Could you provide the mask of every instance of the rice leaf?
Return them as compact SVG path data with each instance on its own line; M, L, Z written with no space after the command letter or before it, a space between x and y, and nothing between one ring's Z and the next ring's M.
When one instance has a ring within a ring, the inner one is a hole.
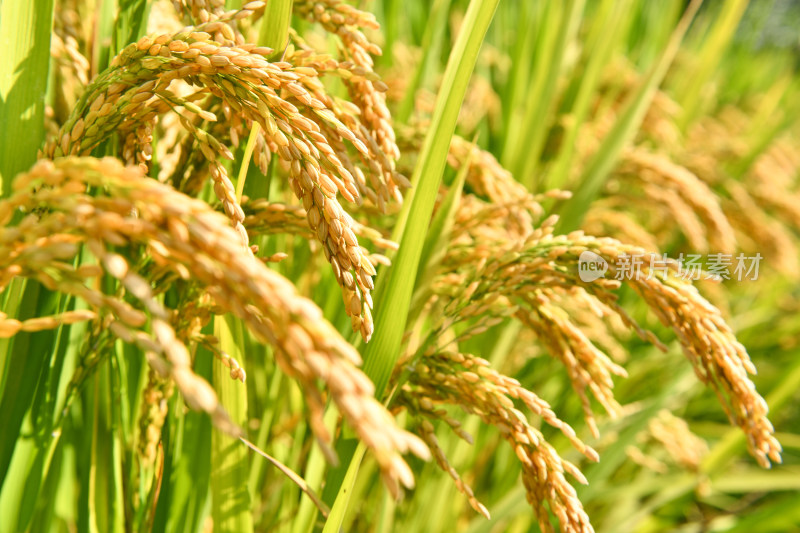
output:
M469 155L465 160L454 181L450 186L446 196L436 213L431 223L424 243L419 262L415 287L419 287L421 281L426 273L429 273L441 258L446 245L446 241L452 228L464 185L473 158L474 150Z
M571 0L564 3L546 3L537 44L535 65L524 113L518 126L510 125L507 149L503 155L503 161L515 176L530 189L533 185L534 174L545 141L549 119L553 112L557 83L563 68L565 53L576 34L579 20L584 8L584 0Z
M430 76L432 59L439 53L447 24L451 0L435 0L431 7L431 14L424 32L421 45L422 51L422 56L401 102L395 116L395 120L400 123L406 123L414 110L418 90Z
M216 430L212 433L212 460L211 479L212 517L214 521L215 531L233 533L245 533L253 531L253 524L248 479L249 461L247 448L237 439ZM244 426L247 421L247 400L246 389L243 384L231 378L229 370L218 361L214 361L213 384L221 403L225 408L234 423ZM220 342L220 346L223 351L238 360L243 360L242 348L244 340L242 325L236 318L229 315L215 318L215 333Z
M688 70L685 77L685 85L680 92L680 102L683 108L678 122L684 129L696 118L698 110L702 103L703 89L718 70L719 64L725 51L731 42L741 19L749 3L749 0L731 0L719 4L720 13L715 19L710 31L710 35L704 40L696 62L694 68Z
M113 33L111 50L114 55L130 43L138 41L139 38L144 35L148 19L150 3L145 0L119 0L119 7L113 27Z
M638 130L653 97L676 53L689 26L703 0L693 0L673 33L667 46L657 63L653 66L641 85L628 100L619 118L590 161L574 191L573 197L567 201L560 212L560 219L556 227L558 233L566 233L579 227L589 206L597 196L619 156Z
M366 447L363 443L359 443L357 448L353 453L349 467L338 491L335 502L325 523L322 533L338 533L341 529L344 518L348 508L351 496L359 470L359 466L366 451Z
M633 10L630 2L603 2L599 7L591 33L587 38L586 51L586 64L579 76L573 80L573 85L568 90L562 105L563 111L572 117L565 133L562 147L554 163L543 178L545 183L537 189L561 188L567 184L570 171L575 163L575 154L577 139L580 129L584 125L592 103L592 98L596 95L602 72L607 66L625 34L624 27L632 14Z
M2 197L8 196L12 180L18 173L28 169L36 159L36 155L44 140L44 119L45 97L49 68L50 35L52 30L53 0L33 0L29 1L7 1L0 3L0 45L5 56L0 64L0 134L4 140L0 144L0 183L2 187Z
M447 154L460 108L482 41L498 3L497 0L472 0L455 45L449 59L437 100L433 118L411 180L413 187L405 202L393 235L400 244L393 266L382 274L386 279L385 291L377 293L375 299L379 303L375 319L375 335L364 351L364 371L376 384L376 397L381 398L398 355L406 322L401 317L406 317L424 243L421 236L426 235L438 190L445 166ZM379 302L392 302L382 306Z
M266 5L259 35L259 44L274 49L272 58L280 58L283 54L288 42L288 35L292 12L293 0L269 0Z
M413 288L424 243L422 236L426 234L444 169L450 141L454 132L459 111L480 47L498 3L498 0L472 0L470 4L447 66L432 120L411 180L413 188L407 198L394 231L395 240L399 240L400 246L392 267L379 275L375 300L379 302L375 319L375 336L363 351L364 371L375 384L376 397L381 399L399 354ZM340 498L348 497L340 492L346 474L354 479L360 462L352 459L355 449L352 443L346 443L343 438L337 446L337 452L343 464L330 474L322 499L330 506L335 495L336 502L332 507L332 517ZM346 447L353 451L344 453ZM386 278L384 286L380 278Z

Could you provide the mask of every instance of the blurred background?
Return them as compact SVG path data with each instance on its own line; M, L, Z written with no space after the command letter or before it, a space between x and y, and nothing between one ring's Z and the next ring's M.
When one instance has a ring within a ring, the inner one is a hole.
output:
M676 50L669 48L689 1L569 1L559 2L501 1L487 37L460 115L458 133L490 152L521 183L535 193L557 188L573 191L572 200L548 204L549 212L561 214L561 230L583 228L588 234L613 237L676 257L698 254L707 268L711 254L761 256L758 279L698 283L699 290L723 312L759 369L753 381L769 403L778 437L784 448L783 464L763 471L746 452L743 435L729 425L712 392L698 383L673 339L666 354L632 336L612 335L594 340L626 367L630 377L616 381L615 394L626 411L622 418L601 422L599 442L587 437L579 403L558 363L544 355L536 339L523 334L512 341L503 360L490 358L485 345L472 348L551 403L555 411L601 452L601 463L584 467L590 485L577 489L598 532L800 531L800 329L799 298L800 160L800 2L790 0L704 1ZM454 412L475 435L475 446L439 435L452 463L492 513L491 523L472 513L451 482L433 465L424 466L416 493L399 506L394 531L470 531L539 531L525 499L514 455L497 434ZM379 61L399 121L425 125L466 1L401 2L363 2L365 9L375 8L382 26L384 55ZM623 307L666 342L671 338L633 294L622 294ZM556 433L541 429L567 458L578 459ZM367 516L374 499L367 498L357 516Z

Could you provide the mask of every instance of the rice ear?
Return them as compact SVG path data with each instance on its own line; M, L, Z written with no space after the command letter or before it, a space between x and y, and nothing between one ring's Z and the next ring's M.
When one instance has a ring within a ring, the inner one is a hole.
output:
M236 435L240 430L231 423L208 383L193 372L188 346L204 322L163 306L154 296L152 275L189 273L190 287L213 298L215 313L229 312L239 317L255 337L274 346L278 365L301 384L309 407L312 431L324 446L331 438L322 422L325 402L316 382L322 382L341 413L375 455L388 481L408 484L408 469L399 454L411 452L427 457L427 448L417 437L399 428L384 407L374 397L374 386L356 366L361 363L358 352L325 320L320 309L311 301L300 296L290 282L243 250L237 232L225 223L225 217L207 205L143 175L138 167L123 167L119 160L69 157L40 162L14 181L14 195L0 203L0 210L37 210L39 215L30 215L18 225L0 227L0 278L11 273L40 280L49 287L84 299L97 314L109 317L108 330L123 341L135 343L149 353L148 360L156 372L171 379L191 407L207 412L221 429ZM148 248L159 269L142 270L110 250L114 247ZM118 279L126 294L106 295L94 290L88 279L104 272ZM73 258L82 244L97 258L99 268L81 270L64 260ZM88 186L103 191L92 197L86 193ZM158 424L152 415L147 425ZM60 319L78 319L71 315Z

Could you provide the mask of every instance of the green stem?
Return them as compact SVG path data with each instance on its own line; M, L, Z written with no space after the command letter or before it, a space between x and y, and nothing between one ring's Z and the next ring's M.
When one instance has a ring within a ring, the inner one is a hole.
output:
M293 0L269 0L266 5L259 37L259 44L273 49L274 52L271 58L273 60L281 58L288 43L288 32L291 20Z
M432 120L411 180L414 186L405 202L393 236L400 244L393 267L379 276L375 300L378 304L375 322L376 334L363 353L365 374L375 383L376 398L381 399L401 351L401 346L413 289L429 224L445 167L450 142L454 133L459 112L481 45L500 0L471 0L445 71ZM361 459L350 439L340 439L336 452L343 462L330 475L322 498L329 504L335 501L329 522L335 522L330 527L338 528L336 511L349 497L349 490L343 483L347 479L355 479Z

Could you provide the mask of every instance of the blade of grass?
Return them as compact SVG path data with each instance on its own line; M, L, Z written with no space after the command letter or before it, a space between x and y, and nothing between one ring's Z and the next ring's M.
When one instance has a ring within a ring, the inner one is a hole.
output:
M162 434L164 464L162 470L168 474L163 476L155 514L155 520L152 527L143 527L139 531L167 531L177 533L195 533L202 530L204 522L210 510L209 499L210 495L211 445L213 428L209 417L204 413L193 411L184 412L182 399L175 393L170 403L168 418ZM212 354L201 346L196 352L195 373L209 381L213 381L213 367L216 363ZM213 327L209 325L203 333L213 334Z
M249 462L247 450L238 439L226 435L215 429L212 434L211 471L212 513L215 532L246 533L253 531L253 526L248 479ZM245 427L247 419L247 400L246 389L243 384L231 379L229 370L220 362L215 359L213 369L213 383L220 400L234 423ZM243 326L234 316L215 317L215 334L219 340L221 349L239 361L243 360L242 348L244 341Z
M729 474L716 477L712 483L712 488L721 492L745 494L756 492L789 491L800 491L800 470L796 467L786 466L779 471L773 472L754 467L740 470Z
M364 371L375 384L377 398L381 398L400 353L401 344L424 241L445 167L447 154L465 92L483 40L499 0L472 0L447 65L442 85L439 92L432 121L411 180L413 186L407 198L394 231L394 236L400 243L393 267L379 275L375 300L379 302L375 320L375 336L364 351ZM342 464L330 474L322 500L331 505L336 498L329 522L341 515L335 513L339 502L339 490L345 477L355 479L359 461L354 459L354 445L341 438L336 448ZM353 451L343 453L348 448Z
M741 19L749 3L749 0L730 0L720 3L720 13L714 20L709 38L703 40L703 44L694 68L687 71L685 78L685 85L680 94L679 101L682 105L682 112L679 121L680 128L684 129L696 118L702 102L704 88L718 70L719 65L724 53L730 44Z
M264 410L260 423L259 430L255 445L262 449L265 448L268 441L270 430L273 424L273 419L280 408L283 399L280 395L281 388L282 374L274 368L272 378L266 386L266 390L268 394L266 398L266 403L269 407ZM266 464L260 461L255 461L250 471L248 483L249 490L254 499L256 496Z
M270 463L294 483L302 492L306 494L324 516L328 516L329 510L325 505L318 497L314 491L304 479L284 464L260 449L255 445L241 436L240 441Z
M145 0L119 0L119 7L113 27L113 32L111 52L113 55L117 53L130 43L138 41L140 37L144 35L147 23L149 12L149 3Z
M21 333L15 336L10 343L10 350L4 372L17 378L7 380L0 403L0 425L3 429L3 437L0 441L0 486L4 487L7 473L16 445L21 441L17 440L26 415L31 409L42 373L50 364L50 350L54 336L52 330L33 333ZM47 316L57 312L57 300L51 292L45 289L37 282L29 280L25 283L22 297L19 303L17 319L24 320L38 316Z
M407 123L414 110L418 89L423 85L431 70L431 60L439 53L447 24L451 0L434 0L431 9L431 15L426 26L421 45L423 55L405 92L403 99L395 115L395 120L400 123Z
M693 0L672 35L666 48L641 85L631 96L625 105L623 111L606 138L588 164L587 168L574 191L573 197L565 203L560 213L560 219L556 227L556 232L565 233L579 228L589 205L595 200L619 156L638 130L655 93L672 61L689 26L703 0Z
M9 195L12 178L20 172L28 169L36 159L36 154L44 139L44 107L49 68L50 35L52 30L53 0L10 1L0 2L0 47L3 51L3 59L0 63L0 135L4 139L0 144L0 181L3 199Z
M593 99L596 95L602 72L608 65L624 34L623 28L632 9L630 2L605 2L600 5L591 34L587 39L586 62L580 76L574 80L575 85L568 90L564 105L570 117L561 150L558 154L556 161L547 173L545 185L540 190L563 187L567 184L570 170L575 164L574 158L577 147L577 137L590 111Z
M272 59L281 57L288 42L288 33L290 25L292 13L293 0L269 0L266 5L259 35L259 44L274 49Z
M454 224L455 214L458 208L466 177L475 152L475 139L473 139L473 146L449 189L446 197L442 202L433 219L428 230L420 257L418 270L414 287L419 287L421 281L426 273L441 260L446 245L446 241Z
M762 533L781 533L795 529L800 521L800 491L786 497L778 498L771 498L769 504L740 518L739 522L733 528L727 529L728 533L748 533L756 530Z
M313 447L310 453L304 477L309 486L314 490L318 491L322 485L327 464L324 455L319 447ZM301 503L295 519L292 525L292 533L307 533L313 530L315 520L318 513L317 507L308 499L303 499ZM339 416L338 410L331 408L325 414L324 422L329 431L334 433Z
M533 121L536 115L542 113L538 110L545 105L541 100L555 53L559 30L562 26L563 3L557 2L547 2L539 4L537 16L529 18L530 27L524 27L525 18L521 16L517 34L529 35L535 39L530 56L516 59L532 63L530 75L525 81L525 93L528 97L523 99L520 112L511 114L507 126L504 146L501 158L502 165L514 174L521 171L522 160L529 153L531 139L523 134L532 134L531 127L544 127Z
M365 454L366 448L363 443L359 443L351 458L351 467L347 469L346 475L342 481L340 488L337 492L335 502L325 523L322 533L339 533L349 504L350 497L359 471L358 467Z
M93 45L91 61L92 65L91 77L93 77L107 68L114 52L111 49L112 41L114 33L114 21L117 5L117 0L98 0L95 2L96 8L95 13L96 23L94 24L92 40Z
M524 2L518 8L510 9L499 9L495 18L495 24L500 26L497 30L501 36L510 34L514 36L514 41L510 51L511 61L509 76L502 93L503 105L503 120L504 130L501 135L501 140L506 141L511 137L510 132L517 132L513 125L518 124L521 118L519 111L523 109L529 90L531 72L536 66L535 62L531 61L539 33L533 30L536 11L544 8L546 4L538 3L534 5ZM509 146L504 146L503 157L508 151ZM497 16L502 14L502 18Z
M571 0L564 5L558 13L558 23L554 24L549 18L545 22L546 33L555 32L542 42L533 80L534 86L529 95L527 110L522 120L521 129L508 136L509 141L517 138L516 150L509 154L508 159L512 173L529 189L533 187L535 171L543 149L551 117L555 109L555 99L557 83L564 65L564 56L577 32L581 15L584 8L584 0ZM556 3L549 3L555 8Z
M381 398L398 355L402 336L405 330L405 317L407 313L424 243L422 236L427 235L438 189L441 182L447 155L463 98L483 40L499 0L472 0L447 66L439 93L433 117L411 180L413 186L404 205L393 235L400 244L393 266L381 274L386 280L385 291L379 292L375 301L392 303L378 307L375 322L375 336L364 351L364 370L376 385L376 397Z

